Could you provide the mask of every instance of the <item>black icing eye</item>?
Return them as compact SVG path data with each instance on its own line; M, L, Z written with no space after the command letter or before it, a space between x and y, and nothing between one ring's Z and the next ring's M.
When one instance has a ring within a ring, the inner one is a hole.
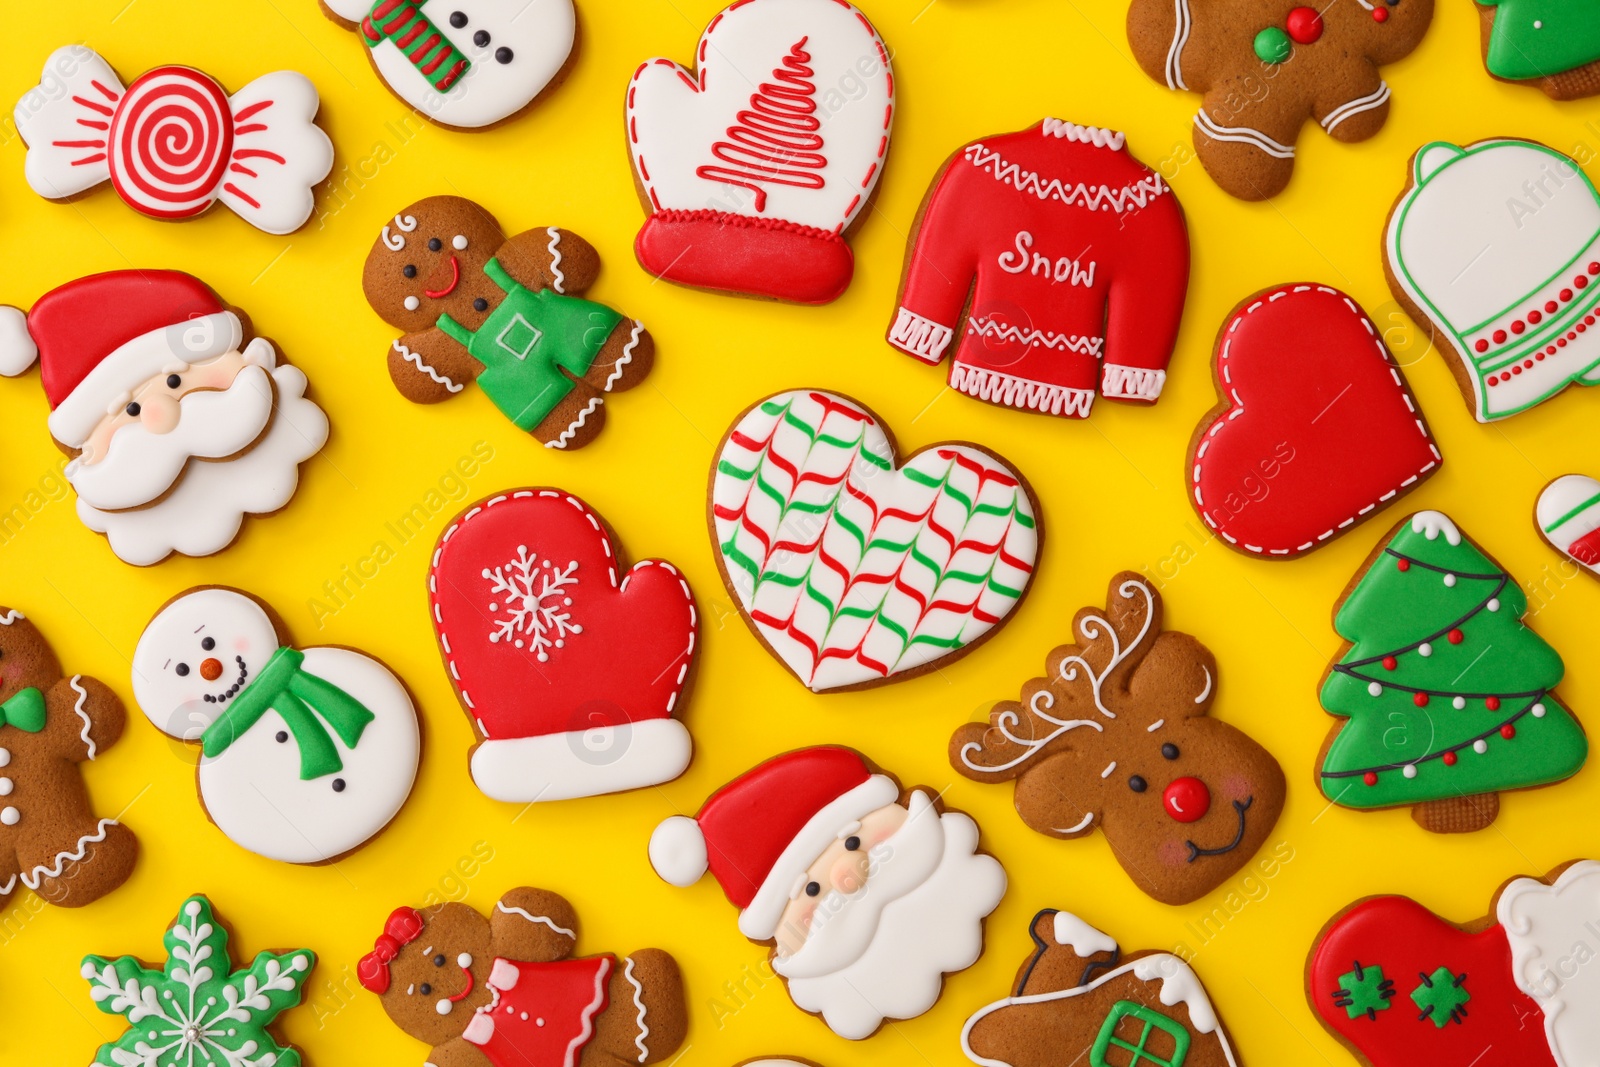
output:
M177 389L181 384L181 378L178 374L174 373L168 375L166 379L166 384L169 389Z
M1147 787L1147 783L1143 777L1135 775L1130 777L1129 782L1130 789L1137 793L1142 793L1146 791Z
M332 788L335 792L343 792L346 787L346 783L344 779L340 778L336 778L331 784Z
M473 43L479 48L485 47L491 42L491 36L488 31L481 29L476 31L473 37Z
M424 996L430 995L432 991L432 986L428 983L422 983L417 988L418 993Z
M1177 746L1171 743L1164 743L1161 747L1161 753L1166 760L1175 760L1179 757L1180 752Z
M847 851L855 851L859 850L861 846L861 842L859 836L850 836L845 840L844 845Z
M438 954L433 957L432 963L437 967L443 967L446 961L446 957L442 954Z
M205 651L212 651L215 647L215 639L209 636L202 639L201 644L201 648Z
M137 402L131 402L125 408L126 414L132 417L138 417L141 411L141 405Z
M449 23L454 28L460 29L467 25L468 19L464 12L458 11L453 11L449 17Z
M514 57L512 49L502 46L495 51L495 60L499 63L503 65L511 63Z
M442 248L442 243L440 239L436 237L429 239L427 243L428 250L436 252Z
M285 731L278 731L275 735L275 740L280 744L288 742L289 734Z
M487 303L486 299L480 297L473 300L473 306L475 310L481 312L487 309Z
M813 881L806 883L805 890L806 896L815 897L821 893L821 887L818 882Z
M408 264L402 270L403 276L409 279L415 278L417 273L417 269L414 265Z
M189 666L185 663L178 663L174 669L176 674L181 677L185 677L189 674L190 670Z

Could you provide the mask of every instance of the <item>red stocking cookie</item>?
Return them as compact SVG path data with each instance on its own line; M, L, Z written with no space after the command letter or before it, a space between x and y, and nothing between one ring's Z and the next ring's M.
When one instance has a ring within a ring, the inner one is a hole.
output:
M1244 200L1264 200L1284 190L1293 172L1296 140L1306 120L1314 120L1335 140L1354 142L1370 138L1382 128L1389 112L1390 92L1379 67L1402 60L1420 44L1433 15L1433 0L1350 0L1319 6L1300 6L1293 0L1133 0L1127 19L1128 38L1137 62L1149 76L1170 88L1204 94L1193 132L1196 152L1204 167L1225 191Z
M580 297L597 279L601 261L592 246L577 235L554 226L525 231L506 239L494 217L470 199L437 195L407 206L380 232L367 259L361 283L370 306L390 325L408 332L393 341L388 358L389 375L403 396L419 404L449 400L474 380L506 417L549 449L576 449L592 441L604 426L606 394L631 388L649 374L655 342L641 324L604 305Z
M844 239L870 200L888 150L894 107L894 83L887 49L863 13L844 0L739 0L714 18L699 41L693 72L667 59L649 59L639 66L628 88L626 124L636 179L649 216L634 245L639 262L649 272L680 284L808 304L827 303L842 294L853 276L853 254Z
M1221 402L1197 428L1190 446L1192 501L1201 518L1232 548L1267 559L1294 558L1322 546L1410 491L1438 470L1443 460L1402 373L1367 315L1347 295L1323 285L1299 284L1262 291L1241 302L1219 333L1212 370Z
M991 403L1056 415L1086 417L1096 395L1153 402L1161 393L1182 313L1189 272L1189 243L1182 210L1165 180L1126 153L1122 133L1048 119L1030 129L973 142L951 157L923 203L909 243L897 312L887 337L895 347L932 364L951 351L950 387Z

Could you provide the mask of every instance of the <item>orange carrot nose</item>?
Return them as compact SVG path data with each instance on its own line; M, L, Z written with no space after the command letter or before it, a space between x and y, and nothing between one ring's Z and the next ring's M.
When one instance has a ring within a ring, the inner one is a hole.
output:
M1187 823L1197 821L1207 813L1210 803L1210 792L1202 781L1193 777L1183 777L1170 782L1163 795L1163 805L1168 815L1176 821Z
M215 681L222 673L223 668L220 661L214 658L208 658L201 663L199 670L202 677L207 681Z

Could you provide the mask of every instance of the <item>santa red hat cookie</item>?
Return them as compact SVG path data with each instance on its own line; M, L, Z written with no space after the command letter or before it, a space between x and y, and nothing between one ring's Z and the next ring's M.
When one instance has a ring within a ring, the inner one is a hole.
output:
M634 244L638 261L649 273L687 286L808 304L825 304L842 294L853 276L854 258L844 238L873 196L888 150L895 103L894 80L887 48L864 14L845 0L738 0L714 18L698 42L693 72L668 59L650 59L638 66L626 93L626 131L639 192L649 215Z
M971 967L983 950L983 921L1003 897L1007 879L997 860L979 850L979 827L965 814L941 810L935 797L919 788L904 795L896 779L874 769L859 753L838 746L796 750L769 760L717 790L694 817L674 816L659 824L649 841L649 857L658 875L676 886L691 886L710 870L730 902L740 909L739 930L752 941L772 944L772 964L797 1006L820 1017L837 1035L854 1040L869 1037L887 1020L911 1019L931 1009L941 992L943 975Z
M1600 1061L1600 1031L1593 1008L1600 999L1600 971L1590 965L1594 918L1600 906L1600 862L1584 859L1563 865L1542 878L1514 877L1497 891L1488 916L1465 924L1449 923L1409 897L1379 896L1356 901L1328 922L1314 943L1306 963L1306 997L1324 1027L1369 1067L1408 1067L1420 1063L1472 1063L1510 1067L1578 1067Z
M660 784L678 777L690 763L693 741L680 719L698 649L698 615L693 595L681 572L666 560L648 559L627 568L605 521L578 498L557 489L515 489L474 503L443 529L427 577L431 613L444 664L462 707L479 739L471 754L471 777L482 791L495 799L524 803L586 797Z
M1594 385L1600 378L1600 230L1600 193L1574 160L1540 143L1507 138L1484 141L1464 147L1441 141L1422 146L1411 160L1410 182L1390 213L1385 244L1386 270L1394 296L1417 323L1428 325L1477 421L1486 423L1518 414L1557 395L1570 384Z
M577 25L573 0L541 0L534 4L513 0L452 0L447 4L420 3L415 0L322 0L323 11L339 24L355 32L380 80L399 98L423 117L448 128L480 130L516 116L562 80L573 55Z
M1113 399L1154 402L1161 394L1183 310L1189 273L1189 242L1182 209L1162 176L1130 156L1120 132L1047 119L1031 128L966 144L950 158L926 197L912 228L896 313L887 334L890 345L931 364L951 355L949 386L976 398L1015 409L1086 418L1097 395Z
M281 362L272 344L258 336L245 345L242 319L199 279L176 271L128 270L94 275L69 282L40 297L29 312L0 305L0 374L18 376L39 360L41 382L52 409L47 422L54 441L73 456L64 473L78 495L77 514L86 527L106 535L116 556L135 565L155 564L174 552L201 557L219 552L236 538L246 515L271 513L287 505L297 487L299 465L320 450L328 436L328 417L305 394L308 380L299 369Z
M182 220L202 214L218 201L256 227L270 234L288 234L305 224L314 207L313 189L331 170L334 149L328 137L313 121L321 103L315 86L297 71L279 71L264 75L230 96L211 76L185 66L166 65L144 73L125 88L112 67L93 50L77 43L57 50L45 62L42 81L22 97L13 112L17 131L29 146L24 173L33 191L48 199L65 201L109 181L127 205L152 218Z

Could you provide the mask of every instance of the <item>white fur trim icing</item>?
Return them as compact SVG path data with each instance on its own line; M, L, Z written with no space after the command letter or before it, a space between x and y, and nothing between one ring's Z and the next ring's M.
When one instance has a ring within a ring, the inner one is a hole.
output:
M708 853L703 833L695 819L687 816L675 815L663 820L653 831L648 844L648 854L652 867L663 880L680 887L692 885L704 875L708 868Z
M514 906L509 907L502 901L497 901L496 906L497 910L503 913L517 915L531 922L544 925L553 931L575 941L576 937L575 932L554 922L551 918L541 915L535 915L522 908Z
M0 305L0 376L13 377L21 374L33 365L37 357L37 347L27 328L26 317L21 309L7 305Z
M486 739L473 750L470 763L473 780L490 798L513 802L549 801L598 795L659 784L676 778L687 768L692 752L692 739L682 723L664 714L660 717L593 729L516 738ZM602 764L596 756L616 757Z
M1107 363L1103 367L1101 395L1105 397L1154 400L1160 397L1167 376L1165 370L1133 367Z
M1499 898L1495 915L1507 934L1514 980L1521 991L1535 999L1544 1015L1545 1038L1558 1067L1584 1067L1595 1062L1600 1049L1600 1020L1593 1011L1600 978L1585 961L1590 957L1573 954L1585 946L1600 910L1600 862L1585 860L1572 864L1549 886L1534 878L1520 878L1509 883Z
M646 1007L642 998L642 984L633 976L634 960L630 955L625 962L624 976L633 988L633 1001L636 1008L636 1018L639 1031L634 1042L639 1051L637 1062L644 1064L649 1054L646 1043L650 1031L646 1021Z
M1277 141L1260 131L1253 128L1222 126L1212 119L1202 110L1195 117L1195 126L1213 140L1247 144L1274 158L1291 159L1295 158L1295 147Z
M990 402L1024 410L1035 410L1055 415L1085 417L1089 414L1095 398L1094 390L1075 388L1045 383L957 362L952 368L949 385L959 391Z

